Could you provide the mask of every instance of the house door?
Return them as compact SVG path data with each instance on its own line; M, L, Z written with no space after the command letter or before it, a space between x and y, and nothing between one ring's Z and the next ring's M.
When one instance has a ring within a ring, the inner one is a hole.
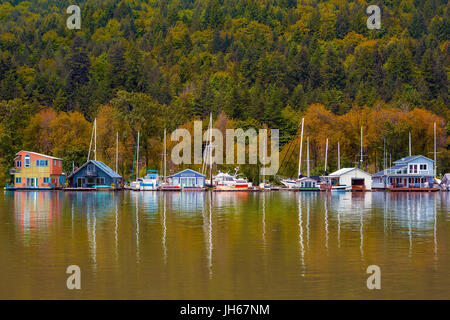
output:
M27 187L33 187L37 186L37 182L36 179L38 178L28 178L26 179L27 185Z
M77 186L78 188L82 188L83 187L84 179L82 178L78 178L77 182Z

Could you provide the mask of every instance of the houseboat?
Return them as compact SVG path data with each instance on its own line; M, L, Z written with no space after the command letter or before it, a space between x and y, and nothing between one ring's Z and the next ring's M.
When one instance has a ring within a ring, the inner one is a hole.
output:
M374 189L396 191L438 191L438 188L434 188L433 183L435 178L434 161L422 155L417 155L415 156L408 156L393 162L394 166L376 173L373 176L373 180L372 184Z
M319 184L320 186L320 177L318 176L306 176L308 177L303 177L299 179L298 184L299 182L299 188L298 186L299 191L320 191Z
M201 191L206 190L205 181L205 175L204 175L191 169L186 169L173 175L167 177L167 183L159 190L175 191L179 190L180 191Z
M122 177L101 161L89 160L84 165L77 169L68 177L69 187L64 190L93 191L111 191L121 189L123 186L123 181Z
M333 191L370 191L372 188L372 175L356 167L351 168L343 168L332 173L326 176L322 176L321 178L324 182L323 184Z
M6 190L44 190L61 189L65 183L65 175L62 171L62 159L34 152L22 150L16 154L16 158L14 160L14 167L9 171L12 176L13 182L5 187Z

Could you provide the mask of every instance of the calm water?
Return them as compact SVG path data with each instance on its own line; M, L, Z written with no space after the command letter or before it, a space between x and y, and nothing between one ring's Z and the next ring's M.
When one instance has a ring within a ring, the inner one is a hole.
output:
M258 299L427 298L450 299L450 213L450 193L386 193L378 192L359 194L271 192L263 193L136 193L128 192L116 193L12 192L0 193L0 298L65 299L81 298L144 299ZM82 273L82 291L71 291L66 288L66 267L73 264L79 265ZM373 264L380 266L382 290L368 290L366 286L366 268Z

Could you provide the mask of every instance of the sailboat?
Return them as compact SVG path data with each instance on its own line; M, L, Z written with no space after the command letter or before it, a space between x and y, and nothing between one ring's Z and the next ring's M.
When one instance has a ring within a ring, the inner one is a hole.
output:
M139 179L139 148L140 132L138 131L137 143L136 150L136 180L132 182L131 183L129 187L126 189L130 189L134 191L139 191L141 186L142 180L143 179Z
M252 183L246 179L238 176L239 167L235 168L235 172L234 175L224 172L219 171L217 175L213 176L213 165L212 152L213 148L212 141L212 127L213 129L212 112L210 115L210 120L208 128L209 130L209 140L204 152L202 170L202 174L206 176L206 171L209 165L209 177L210 175L209 183L206 183L207 187L214 188L214 191L249 191L252 187Z
M300 146L299 155L298 170L298 174L297 179L280 179L280 181L283 185L289 189L298 189L300 186L299 180L304 176L301 175L301 171L302 151L303 142L304 122L304 118L302 118L301 125Z
M164 138L163 143L164 147L164 151L162 155L162 166L161 170L163 171L163 175L162 179L159 184L158 190L163 191L181 191L181 190L180 186L176 186L169 183L167 177L166 173L167 167L167 156L166 158L167 152L167 133L165 128L164 131Z
M263 181L260 183L259 188L262 191L268 191L272 190L272 187L270 183L266 183L265 177L266 175L265 164L263 164L263 169L262 167L263 172L262 177ZM268 140L264 139L264 146L263 144L264 154L268 153L267 152L267 141ZM265 158L263 158L264 161L262 162L265 162Z
M310 169L309 148L309 136L307 139L307 176L303 177L298 180L299 186L299 190L302 191L320 191L319 185L320 181L320 177L311 177L310 174Z

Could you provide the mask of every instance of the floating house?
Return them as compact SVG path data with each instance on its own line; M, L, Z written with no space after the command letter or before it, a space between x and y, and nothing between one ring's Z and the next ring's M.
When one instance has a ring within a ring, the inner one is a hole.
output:
M334 172L329 175L321 177L327 186L331 186L331 189L338 187L342 187L344 190L355 191L364 191L372 189L372 175L356 167L352 168L343 168Z
M65 183L65 175L62 171L62 159L34 152L22 150L16 154L16 158L14 160L14 168L10 169L10 173L13 177L13 184L6 185L6 189L12 190L25 189L40 189L45 190L62 188Z
M105 164L100 161L89 160L82 166L76 170L68 177L69 183L69 189L75 188L76 189L96 189L100 190L115 189L119 189L123 187L123 181L122 177L115 172Z
M320 191L319 186L320 186L320 182L321 180L319 176L310 176L308 177L303 177L298 180L297 183L299 186L299 190L302 191Z
M395 191L421 191L434 190L433 183L435 177L434 166L434 161L422 155L418 155L414 156L408 156L394 162L394 166L385 170L378 172L373 175L373 188L378 189L387 189Z
M168 181L171 187L177 188L185 190L196 190L205 188L205 176L193 170L189 169L185 169L185 170L168 177Z

